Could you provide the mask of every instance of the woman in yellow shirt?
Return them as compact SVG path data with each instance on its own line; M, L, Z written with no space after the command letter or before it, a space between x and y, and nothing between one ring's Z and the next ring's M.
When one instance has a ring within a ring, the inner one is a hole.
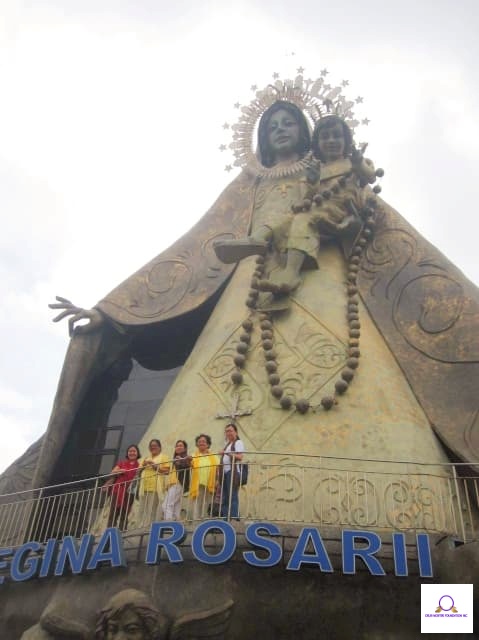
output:
M211 453L210 449L212 442L211 437L206 434L201 434L194 439L197 449L192 458L192 468L190 488L190 498L193 502L193 519L204 519L208 513L208 508L212 503L215 490L216 477L216 473L219 463L219 459L217 455Z
M154 521L162 520L162 515L160 507L165 490L165 477L169 472L169 468L168 457L162 453L161 441L157 439L151 439L148 448L151 455L140 460L141 476L139 491L139 497L138 518L140 526L147 526Z

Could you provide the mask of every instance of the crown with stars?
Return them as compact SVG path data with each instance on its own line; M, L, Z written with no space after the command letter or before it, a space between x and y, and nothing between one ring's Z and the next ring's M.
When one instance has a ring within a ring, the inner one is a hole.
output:
M254 150L253 140L256 127L263 113L273 104L277 101L287 101L293 103L309 117L313 124L323 117L334 114L344 119L352 131L360 124L366 125L370 122L366 117L360 121L356 119L354 112L355 105L362 103L364 99L360 96L352 101L347 99L343 94L343 89L349 85L349 81L345 80L338 86L333 86L325 81L329 71L325 69L321 70L319 79L304 78L304 67L298 67L296 78L292 79L281 80L278 73L273 73L273 83L260 90L257 85L250 86L254 96L248 105L242 105L238 102L233 106L242 112L236 123L230 125L227 121L223 125L223 129L232 131L232 141L228 144L223 144L218 148L223 152L229 149L233 152L234 162L225 166L225 171L230 171L235 167L243 168L257 161Z

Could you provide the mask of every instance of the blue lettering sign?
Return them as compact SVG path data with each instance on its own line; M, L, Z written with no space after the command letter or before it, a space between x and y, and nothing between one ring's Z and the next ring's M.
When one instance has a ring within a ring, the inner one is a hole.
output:
M433 577L432 562L431 557L431 553L429 541L429 536L424 533L420 533L416 535L417 541L418 559L420 575L422 577Z
M158 564L160 561L160 550L164 549L170 563L179 563L183 562L183 557L177 545L182 543L186 537L184 524L172 520L171 522L154 522L151 527L146 556L145 564ZM166 537L162 535L166 532L171 532L170 536Z
M86 534L81 538L79 548L77 541L72 537L68 536L63 539L59 552L54 572L54 576L62 576L65 572L67 560L73 574L81 574L85 569L94 541L94 536L91 534Z
M42 549L42 545L37 542L27 542L18 548L15 553L12 560L10 574L13 581L17 582L24 581L36 576L38 571L39 565L41 558L38 556L29 558L28 555L32 552L37 553Z
M119 529L111 527L106 529L103 533L91 558L87 566L87 570L94 570L100 565L104 563L110 564L111 567L126 567L126 560L124 554L121 534Z
M39 572L38 577L45 578L51 576L54 572L54 563L53 561L58 549L59 544L56 539L49 539L46 544L43 555L43 559L41 567Z
M236 549L236 533L232 525L228 522L217 520L209 520L199 524L193 533L191 545L193 556L202 563L213 565L221 564L231 559ZM218 553L212 554L207 553L205 549L205 536L213 530L219 530L223 535L223 544L222 548Z
M265 532L269 535L280 535L280 530L275 524L264 522L250 524L246 529L245 536L247 541L258 549L262 549L268 551L268 556L265 558L258 557L255 551L249 551L243 552L243 557L247 563L255 567L266 568L274 566L280 562L282 557L282 549L281 544L274 540L262 537L260 533Z
M406 551L405 534L397 532L392 534L393 546L393 551L395 571L395 576L407 576L408 574L407 558Z
M299 570L302 564L313 564L318 566L324 572L333 572L333 568L319 532L316 528L305 527L301 531L290 559L286 568L289 570ZM315 553L306 553L307 547L311 543Z
M15 582L25 581L35 577L44 578L63 575L68 571L75 575L96 569L104 564L114 567L125 567L126 563L121 532L116 528L108 528L103 533L95 546L95 537L91 534L85 534L78 540L69 535L60 542L50 538L44 545L35 541L26 542L17 549L7 548L0 549L0 572L10 567L9 578ZM200 562L209 565L217 565L230 561L237 549L236 529L228 522L223 520L208 520L201 523L192 531L191 550L193 557ZM342 565L344 574L356 574L356 557L364 564L366 569L374 576L385 576L385 571L378 557L382 544L380 534L371 531L343 530L342 535ZM245 527L245 538L251 549L242 551L242 556L248 565L259 568L270 568L280 564L283 557L283 546L281 540L274 539L282 535L279 526L269 522L254 522ZM174 564L184 562L180 545L184 543L186 536L185 524L175 521L152 523L146 551L145 564L158 565L161 559ZM299 571L303 565L315 565L323 572L333 573L333 567L319 530L314 527L302 527L286 567L289 571ZM408 577L408 560L405 532L393 532L391 536L395 576ZM433 578L433 571L429 535L420 532L416 537L418 563L420 576L424 578ZM218 542L207 534L219 533ZM4 584L6 575L0 575L0 585Z
M362 560L372 575L379 576L385 575L384 569L374 554L380 550L381 546L381 539L376 533L364 531L360 531L344 530L342 534L343 546L343 572L346 574L355 574L356 570L355 561L356 556ZM355 544L357 540L368 542L368 546L364 548L356 548Z

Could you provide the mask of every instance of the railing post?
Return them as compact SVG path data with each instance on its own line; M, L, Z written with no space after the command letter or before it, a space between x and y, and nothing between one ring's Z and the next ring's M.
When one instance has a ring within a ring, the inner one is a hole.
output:
M461 496L461 492L460 494L458 479L455 465L452 465L454 482L456 490L457 500L459 514L460 524L462 532L462 540L465 542L466 538L463 515L462 513Z
M462 478L462 484L465 496L465 499L467 507L467 512L469 520L469 525L470 529L471 539L475 538L475 533L474 526L473 517L470 500L468 487L467 478Z
M93 520L93 515L95 510L95 506L97 498L97 494L99 483L99 478L97 477L96 476L93 491L93 498L91 501L91 505L89 508L90 512L88 520L87 528L87 532L92 530ZM101 511L99 511L98 516L100 512ZM88 505L88 500L87 503Z
M246 496L252 505L243 503L242 514L262 520L310 523L314 522L353 526L363 523L368 527L396 527L413 531L424 530L451 532L464 540L472 540L477 530L476 505L479 501L479 486L477 478L464 478L458 473L459 465L397 461L385 470L381 461L370 461L370 467L366 469L364 460L304 454L291 455L293 463L280 462L267 456L276 456L275 452L261 452L260 463L251 463L249 485L246 492L241 492L234 482L238 467L236 460L232 461L229 474L225 477L223 464L218 467L217 487L212 495L203 489L195 498L188 501L187 519L205 518L208 506L215 505L219 494L224 516L236 518L236 493ZM104 524L98 516L113 517L115 508L100 513L104 477L96 477L2 496L2 501L11 500L2 506L2 535L17 545L26 540L42 542L50 536L80 535ZM139 522L131 521L131 526L146 526L157 517L156 510L164 481L162 475L155 475L155 491L142 496L136 510ZM127 518L122 511L118 525L124 528ZM376 518L376 499L380 509ZM296 482L302 484L298 494Z
M24 540L28 541L33 540L34 528L36 522L38 510L42 500L44 488L39 488L39 494L37 498L33 498L32 512L29 518L29 524L25 536Z
M231 461L230 470L229 484L228 491L229 492L228 501L227 520L229 521L231 519L232 497L233 493L234 475L236 472L235 465L235 461L234 457Z
M305 489L306 485L305 480L305 467L303 466L301 470L301 481L302 485L301 487L302 509L302 518L303 524L305 521L305 516L306 500ZM312 520L312 518L313 514L311 513L310 519ZM311 501L312 503L313 498L312 496Z
M407 483L406 485L408 489L409 495L412 491L414 486L413 483L411 476L411 472L409 462L406 465L406 471ZM417 515L416 517L415 515L413 525L414 523L414 530L416 534L417 532ZM405 521L406 517L405 506L403 506L403 510L402 515ZM406 496L406 500L403 505L407 505L407 497L409 496ZM414 498L415 500L415 495Z

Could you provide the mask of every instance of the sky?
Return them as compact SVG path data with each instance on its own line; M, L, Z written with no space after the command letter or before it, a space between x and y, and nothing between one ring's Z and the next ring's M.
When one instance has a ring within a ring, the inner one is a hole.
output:
M250 85L266 86L276 71L284 78L295 77L297 67L305 67L305 77L317 78L324 67L333 86L348 79L347 97L364 96L357 114L372 121L356 135L369 143L366 155L385 171L382 196L478 285L479 279L477 206L479 153L479 79L477 70L479 19L478 0L334 1L175 0L0 0L0 297L0 329L3 340L0 364L0 428L3 443L0 473L45 431L68 340L67 323L53 324L48 304L59 294L88 309L132 273L172 243L198 220L238 171L224 172L229 160L217 148L228 141L222 125L237 118L234 103L248 104L252 97Z

